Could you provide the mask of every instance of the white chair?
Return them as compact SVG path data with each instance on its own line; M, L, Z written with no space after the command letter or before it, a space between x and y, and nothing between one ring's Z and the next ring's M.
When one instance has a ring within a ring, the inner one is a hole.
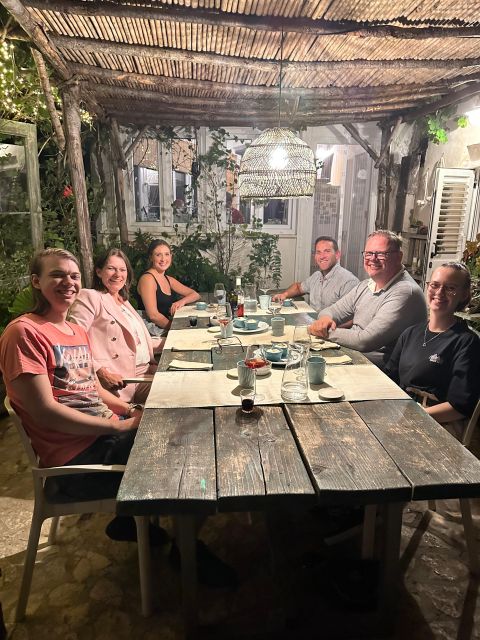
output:
M68 501L64 495L61 501L57 501L45 489L46 478L58 477L76 474L124 472L124 465L82 465L42 468L38 466L38 460L30 441L18 416L7 398L4 403L11 419L18 431L31 465L34 487L34 508L26 553L19 597L15 615L16 623L24 618L28 601L40 534L43 521L53 517L48 538L48 544L54 544L60 516L90 513L114 513L116 509L116 498L79 501ZM149 616L152 610L151 599L151 577L149 531L149 521L147 516L136 516L141 597L143 616Z
M475 529L472 521L471 506L470 499L466 498L460 498L459 500L466 545L469 559L469 567L472 574L476 575L480 574L480 566ZM376 505L369 505L365 510L363 527L362 544L362 553L363 557L371 557L373 554L376 516ZM460 441L466 448L470 445L474 430L480 417L480 398L470 418L466 423ZM429 510L436 511L436 505L435 500L428 500ZM423 396L422 392L415 390L418 395ZM424 407L426 404L426 396L425 398Z

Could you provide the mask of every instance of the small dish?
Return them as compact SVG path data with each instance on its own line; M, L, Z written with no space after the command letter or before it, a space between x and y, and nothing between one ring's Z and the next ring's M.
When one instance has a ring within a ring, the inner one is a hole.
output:
M293 305L293 301L291 298L287 298L283 300L282 306L287 307L292 307Z
M233 332L236 333L245 334L250 333L248 334L264 332L268 330L270 328L267 322L261 321L259 321L257 329L253 330L236 328L235 325L233 328Z
M272 362L272 366L277 367L285 367L286 363L287 365L288 358L283 358L283 357L278 361Z
M319 397L324 400L335 401L341 401L344 397L344 393L340 389L328 386L327 387L320 389L318 393Z
M195 305L196 310L201 310L203 311L207 309L207 303L203 301L197 301Z
M220 326L212 326L207 329L208 332L213 333L219 333L220 331Z
M209 321L211 327L219 326L219 322L217 316L213 315L214 316L210 316Z

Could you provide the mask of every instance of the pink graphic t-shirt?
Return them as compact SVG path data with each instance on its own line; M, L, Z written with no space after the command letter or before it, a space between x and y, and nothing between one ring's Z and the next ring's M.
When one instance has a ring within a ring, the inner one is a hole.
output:
M42 465L49 466L61 466L84 450L96 440L97 436L70 434L54 430L35 420L35 407L30 404L28 398L18 397L10 382L23 374L47 375L51 386L53 396L59 403L93 416L112 417L112 413L102 401L97 391L89 341L85 330L78 325L67 323L72 331L72 335L66 334L41 317L33 314L28 314L18 318L9 324L0 338L0 367L11 403L21 420Z

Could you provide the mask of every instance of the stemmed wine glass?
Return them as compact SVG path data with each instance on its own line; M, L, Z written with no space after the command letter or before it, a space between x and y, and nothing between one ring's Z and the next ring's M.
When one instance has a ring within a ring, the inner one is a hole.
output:
M218 311L220 303L225 303L225 294L226 296L225 285L222 283L215 283L214 288L214 296L216 300L217 304L216 313L218 316Z
M302 345L307 351L311 345L311 336L308 330L308 325L299 325L294 327L293 343Z
M269 287L269 283L267 278L260 278L258 282L258 288L260 292L264 295L268 294Z
M253 370L254 376L254 383L255 397L257 401L262 401L265 397L261 394L257 394L256 384L257 370L261 367L266 366L268 363L267 359L265 355L263 347L258 344L253 345L249 345L247 348L244 362L246 366Z
M278 315L282 307L282 302L275 300L272 299L270 302L269 310L272 315Z

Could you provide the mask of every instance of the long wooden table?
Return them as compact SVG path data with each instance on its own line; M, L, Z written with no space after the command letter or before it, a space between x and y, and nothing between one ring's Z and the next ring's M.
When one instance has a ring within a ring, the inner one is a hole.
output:
M177 520L180 552L182 557L182 581L185 618L188 630L196 626L195 521L201 516L227 511L243 511L278 509L320 504L353 505L383 504L385 508L381 609L387 613L392 605L397 578L403 504L411 500L480 496L480 462L411 400L377 400L304 405L294 404L257 407L252 415L243 414L238 407L158 409L145 410L118 494L118 513L123 514L173 514ZM229 369L239 358L238 347L223 347L220 353L209 351L163 353L159 368L165 369L172 357L214 363L214 368ZM359 362L367 362L363 355L348 351Z

